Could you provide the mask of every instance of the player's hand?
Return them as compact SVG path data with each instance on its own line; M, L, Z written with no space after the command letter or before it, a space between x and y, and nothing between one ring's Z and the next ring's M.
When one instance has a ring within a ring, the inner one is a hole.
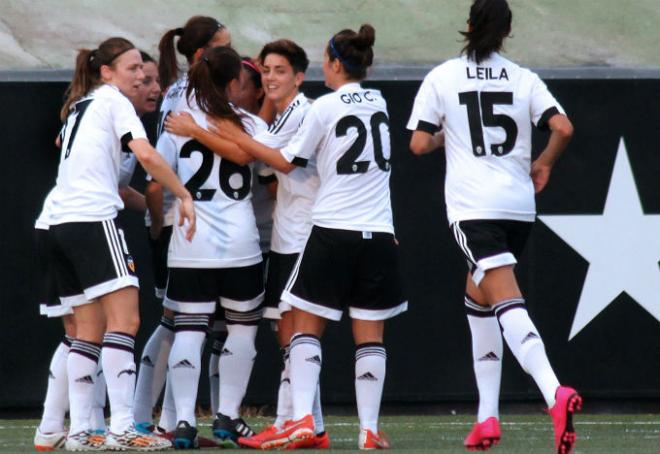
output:
M234 142L239 142L242 137L245 133L241 128L231 121L226 119L214 119L210 121L209 130L224 139Z
M150 238L155 241L156 240L160 237L163 227L163 220L161 219L157 220L152 218L151 223L149 230Z
M166 131L176 135L187 137L191 137L196 127L198 127L193 117L187 112L182 112L180 113L172 113L167 116L164 123L164 127Z
M188 225L185 236L186 240L191 241L195 233L196 229L196 216L194 207L194 203L192 198L189 193L185 198L182 198L179 208L180 213L178 225L183 226L186 220Z
M539 162L539 160L535 160L532 164L530 173L536 194L542 191L548 183L552 168L552 166Z

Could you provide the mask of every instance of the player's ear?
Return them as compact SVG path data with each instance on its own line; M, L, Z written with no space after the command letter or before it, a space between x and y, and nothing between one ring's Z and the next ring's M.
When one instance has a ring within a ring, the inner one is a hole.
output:
M294 82L296 87L300 87L304 81L305 74L302 71L300 72L295 73L294 78Z
M100 70L99 68L100 79L103 81L107 81L111 80L114 73L114 71L111 66L107 65L101 65Z
M204 48L199 48L194 52L193 57L193 62L197 62L201 57L204 52Z

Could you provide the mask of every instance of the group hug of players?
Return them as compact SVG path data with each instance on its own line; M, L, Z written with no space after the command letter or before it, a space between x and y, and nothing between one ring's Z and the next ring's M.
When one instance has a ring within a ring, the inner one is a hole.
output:
M188 449L206 445L263 449L329 448L321 414L319 376L323 360L320 340L328 320L339 320L346 309L351 318L355 346L355 383L360 449L387 449L391 444L377 426L387 359L383 338L385 321L408 309L400 287L389 189L390 143L387 105L379 91L360 86L373 60L374 28L367 24L335 33L324 45L323 75L330 93L311 102L299 90L309 63L303 48L285 38L265 44L257 59L242 59L232 47L229 29L213 18L196 16L161 37L159 64L124 38L109 38L95 49L78 51L74 76L61 112L63 127L57 141L61 154L56 185L47 196L36 226L39 255L48 279L41 312L64 320L66 336L53 355L43 417L35 435L35 447L43 451L63 447L71 451ZM408 124L411 152L421 155L444 146L447 162L445 188L448 222L468 263L465 299L479 399L477 421L463 443L469 450L486 450L500 441L498 405L504 340L524 370L534 378L546 402L554 425L557 453L567 454L576 442L571 418L582 402L576 391L559 383L548 360L540 334L529 317L513 271L535 218L534 194L545 187L554 163L573 136L571 123L539 77L499 54L513 17L506 0L475 0L471 6L462 54L430 71L419 89ZM162 299L164 314L142 353L139 371L135 367L134 339L139 326L138 279L116 214L125 206L148 210L147 225L152 247L157 296ZM256 357L255 338L261 318L272 319L283 357L276 421L257 435L238 414ZM209 366L214 441L198 436L195 409L204 343L212 344ZM268 256L260 248L258 191L268 197L276 191ZM149 142L139 116L156 109L162 92L156 149ZM531 162L531 126L550 131L546 148ZM149 176L144 197L127 186L138 160ZM152 422L152 410L165 386L159 424ZM187 58L188 71L178 71L176 52ZM106 428L103 410L108 395L111 421ZM71 416L68 431L63 423L67 409Z

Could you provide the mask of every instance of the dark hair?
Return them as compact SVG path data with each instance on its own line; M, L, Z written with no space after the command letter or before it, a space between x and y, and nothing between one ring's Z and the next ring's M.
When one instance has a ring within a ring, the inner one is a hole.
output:
M263 65L266 58L269 54L275 54L280 55L286 59L293 69L294 73L305 72L309 65L309 61L304 49L303 49L293 41L285 39L281 39L266 44L262 49L259 55L259 59Z
M133 44L124 38L118 37L113 37L102 42L97 49L92 50L88 49L80 49L77 55L73 78L65 93L65 101L60 112L60 118L63 122L69 114L70 107L87 94L100 83L100 68L104 65L113 66L116 59L122 54L135 48Z
M504 40L509 34L511 30L512 17L512 13L506 0L475 0L471 7L468 23L470 27L468 32L463 31L459 32L465 37L466 46L461 50L470 59L478 63L489 57L493 52L497 52L501 50Z
M241 118L230 104L225 90L231 81L239 78L242 64L240 57L234 49L227 47L207 48L198 62L194 63L189 72L189 82L186 94L189 99L194 92L195 99L200 109L208 115L217 118L228 119L243 129Z
M375 28L369 24L363 24L357 33L349 29L344 29L333 36L326 47L326 51L329 57L330 61L339 60L343 66L345 71L350 78L356 80L361 80L365 78L367 74L367 68L371 66L373 62L373 47L375 40Z
M250 79L254 85L257 89L262 88L261 73L256 64L251 57L245 56L241 56L242 68L248 72Z
M177 28L167 31L160 40L158 48L160 53L159 64L159 76L163 87L167 87L178 77L179 69L175 52L174 43L174 38L179 35L179 39L176 45L176 50L181 54L185 56L189 64L193 64L192 60L197 49L204 48L214 36L216 32L226 27L213 18L205 16L193 16L186 23L183 28Z
M147 63L151 62L156 63L155 59L150 55L146 52L142 50L140 50L141 58L142 56L143 63Z

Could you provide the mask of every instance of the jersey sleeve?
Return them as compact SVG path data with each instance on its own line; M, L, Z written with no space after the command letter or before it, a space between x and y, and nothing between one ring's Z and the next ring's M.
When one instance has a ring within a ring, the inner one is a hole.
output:
M302 123L295 134L286 146L280 149L281 154L288 162L301 167L306 167L309 160L315 153L324 136L327 126L323 122L318 111L322 107L316 102L308 111Z
M444 116L444 104L442 99L439 95L435 86L437 83L433 77L433 73L429 73L425 78L421 85L415 98L412 112L406 128L413 131L418 130L432 134L436 132L440 129Z
M143 125L136 113L134 108L130 101L122 96L122 100L118 98L111 103L113 128L116 135L120 139L122 147L122 151L130 152L128 145L132 140L139 139L147 139L147 135Z
M534 125L541 130L548 130L548 122L551 117L557 114L563 114L565 113L562 107L550 92L544 82L537 75L532 73L533 78L530 96L530 116Z

